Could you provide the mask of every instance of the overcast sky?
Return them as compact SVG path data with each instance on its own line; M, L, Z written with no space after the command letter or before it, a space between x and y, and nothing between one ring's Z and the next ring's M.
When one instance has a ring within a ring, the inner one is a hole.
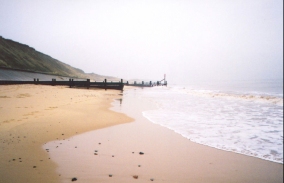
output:
M283 78L283 0L277 0L39 0L0 0L0 35L5 38L29 45L39 51L70 65L81 69L88 73L92 72L103 75L107 75L127 79L141 78L154 80L161 79L165 73L169 82L176 83L180 80L230 80Z

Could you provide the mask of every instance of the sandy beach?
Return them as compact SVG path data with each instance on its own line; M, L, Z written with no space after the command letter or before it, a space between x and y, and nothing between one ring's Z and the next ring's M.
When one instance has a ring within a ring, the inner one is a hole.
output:
M168 129L152 123L142 116L141 111L155 107L152 103L133 97L124 96L120 91L112 90L76 89L57 86L21 85L13 85L9 86L0 86L0 148L1 152L0 161L0 182L6 183L15 182L71 182L74 177L78 182L163 182L226 183L248 182L279 183L283 181L283 164L276 163L230 152L220 150L194 143L187 139Z
M43 143L59 139L65 139L77 134L117 124L133 121L134 120L122 114L109 111L110 103L114 98L119 98L120 91L112 90L93 90L69 88L58 86L54 87L50 86L30 85L11 85L9 86L0 86L0 145L1 152L0 161L0 182L6 183L11 182L60 182L60 177L55 172L57 165L49 159L49 155L42 147Z

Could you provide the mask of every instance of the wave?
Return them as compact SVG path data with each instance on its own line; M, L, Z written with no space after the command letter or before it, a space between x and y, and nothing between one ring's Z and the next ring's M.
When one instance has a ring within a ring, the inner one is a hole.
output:
M169 111L165 115L164 110L151 110L149 111L142 111L143 116L153 123L167 128L190 140L190 141L212 147L218 149L254 157L274 162L283 164L283 150L280 150L283 148L283 144L279 143L275 143L280 139L282 139L278 137L279 132L277 131L269 130L272 132L260 132L252 130L251 127L240 124L241 122L237 123L235 126L231 124L227 126L223 124L219 125L215 122L213 126L210 123L214 121L205 121L199 118L200 124L196 120L191 126L192 120L185 121L185 116L178 115L168 121L170 115L172 114L168 115ZM219 126L226 128L226 133L223 128ZM245 133L250 130L250 134ZM241 129L246 129L246 130L242 132ZM274 128L272 127L264 127L267 128ZM283 135L282 138L283 141Z
M264 91L253 92L248 90L244 91L219 90L192 88L181 86L163 88L152 88L148 90L141 90L141 95L149 99L157 105L157 110L143 111L143 116L152 122L170 129L194 142L206 145L211 147L255 157L283 164L283 95L277 91L264 93Z
M268 94L254 93L256 94L251 93L247 94L235 93L227 93L219 91L203 90L186 90L185 93L190 95L202 97L218 98L233 99L249 101L256 102L267 103L283 106L283 97L279 96L273 96Z

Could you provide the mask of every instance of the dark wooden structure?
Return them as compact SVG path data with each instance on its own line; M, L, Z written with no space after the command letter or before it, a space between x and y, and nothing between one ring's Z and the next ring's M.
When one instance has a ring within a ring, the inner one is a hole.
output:
M149 83L144 83L144 81L140 82L142 83L137 83L135 80L134 83L130 84L127 80L127 83L124 85L129 86L144 87L153 87L154 85L155 84L150 81Z
M143 80L141 83L137 83L135 80L134 83L130 84L127 80L127 83L124 85L130 86L145 87L161 86L167 86L167 82L164 78L163 80L155 82L149 81L151 82L146 83L145 84Z
M79 80L69 79L69 81L58 81L55 79L50 80L52 81L41 81L37 78L33 78L35 79L32 81L27 81L7 80L0 80L0 85L7 85L26 84L46 85L50 85L54 86L58 85L69 86L70 88L75 87L93 88L110 89L123 90L125 84L127 86L144 87L163 86L167 86L167 82L164 77L164 79L160 81L154 82L151 81L146 83L145 84L143 80L140 84L135 81L131 85L128 81L124 84L122 78L120 82L107 82L107 78L103 81L99 82L91 82L90 79L83 80Z
M73 79L69 79L69 81L56 81L56 79L52 79L51 81L38 81L40 80L35 78L33 81L24 81L6 80L0 80L0 85L6 85L23 84L27 84L46 85L51 85L53 86L60 85L72 87L84 87L90 89L88 88L93 88L112 89L123 90L124 84L122 78L120 82L107 82L106 78L104 81L100 82L91 82L90 79L88 79L84 81L77 81Z

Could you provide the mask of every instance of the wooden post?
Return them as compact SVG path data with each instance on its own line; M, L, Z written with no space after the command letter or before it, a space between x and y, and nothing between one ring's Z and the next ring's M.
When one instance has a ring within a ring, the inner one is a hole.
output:
M52 86L55 86L56 84L56 79L52 79Z
M105 90L107 90L107 78L106 80L105 78L104 83Z
M34 84L36 84L36 78L34 78Z
M142 81L142 85L144 85L144 81Z
M90 79L87 79L87 89L89 89L90 85Z
M150 81L150 86L152 86L152 81Z
M121 90L123 90L124 82L123 84L123 79L121 79L121 83L120 84Z
M69 86L71 89L72 85L72 81L70 77L69 79Z

